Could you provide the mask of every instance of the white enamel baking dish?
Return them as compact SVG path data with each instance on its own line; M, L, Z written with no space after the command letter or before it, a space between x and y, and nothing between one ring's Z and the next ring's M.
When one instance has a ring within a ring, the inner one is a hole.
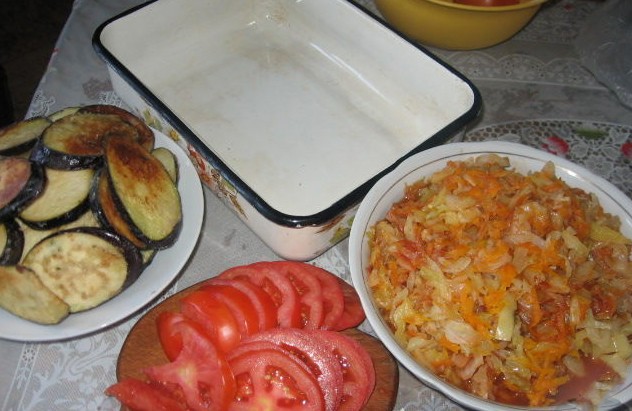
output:
M283 259L311 260L347 236L357 205L375 181L410 155L441 143L458 134L478 113L481 103L479 92L466 78L419 47L403 39L357 5L345 0L157 0L132 9L102 24L94 34L93 45L109 69L114 90L132 110L186 148L206 185L240 216L242 220Z

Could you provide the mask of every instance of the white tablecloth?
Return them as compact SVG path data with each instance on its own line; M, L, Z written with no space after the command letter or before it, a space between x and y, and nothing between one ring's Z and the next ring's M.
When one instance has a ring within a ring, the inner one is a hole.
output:
M553 0L543 8L529 26L508 42L488 49L464 52L433 50L438 56L470 78L483 94L484 112L465 139L497 138L505 130L520 134L523 142L530 143L530 135L545 128L590 149L594 147L565 131L573 121L604 129L615 149L601 151L596 162L587 165L596 167L603 161L622 165L617 184L630 195L630 159L615 148L631 140L632 112L624 106L580 64L573 42L586 19L602 4L598 1L582 0ZM117 404L106 398L102 391L114 382L117 356L126 335L141 313L137 314L105 332L64 342L46 343L26 343L0 340L0 406L5 410L110 410ZM91 36L97 26L108 18L141 2L137 0L76 0L71 14L59 39L48 69L34 96L28 116L49 114L64 107L98 102L120 104L120 100L113 93L104 64L98 58L91 47ZM206 217L199 246L179 279L166 293L171 294L226 268L260 260L278 259L270 249L263 243L209 191L205 189ZM408 410L452 410L461 408L437 392L425 386L400 367L400 384L396 408ZM347 242L343 241L313 262L348 280ZM362 0L362 4L373 13L378 13L370 0ZM581 163L587 156L573 158ZM367 324L361 327L370 333Z

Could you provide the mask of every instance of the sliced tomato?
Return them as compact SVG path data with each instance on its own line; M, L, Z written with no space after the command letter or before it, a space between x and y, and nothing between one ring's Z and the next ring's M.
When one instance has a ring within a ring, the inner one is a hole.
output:
M238 356L229 356L228 361L235 376L237 387L235 399L230 405L229 410L265 411L282 410L316 410L321 411L325 409L323 395L315 377L300 361L285 353L276 349L253 349L242 353Z
M185 322L179 322L175 327L182 336L182 350L175 360L166 364L150 367L144 371L151 381L163 384L176 384L181 389L187 405L194 410L224 410L234 398L236 390L235 379L226 359L209 340L194 327Z
M229 309L237 321L242 337L259 332L259 316L249 297L243 292L231 286L216 284L205 284L198 289L207 292L225 304Z
M316 378L323 393L327 410L337 410L342 398L343 376L342 370L339 365L338 359L330 349L319 341L310 337L306 330L289 328L277 328L256 334L243 341L244 344L255 342L267 342L275 344L285 351L300 359L311 371Z
M317 329L321 327L324 316L323 295L321 283L319 279L308 268L306 263L290 261L267 262L267 269L281 272L284 275L289 279L299 295L301 318L301 327L307 329Z
M107 388L105 393L116 398L124 405L131 410L138 411L173 411L186 410L186 407L176 398L161 384L152 383L133 378L126 378Z
M344 311L344 297L339 278L328 271L319 267L304 263L304 269L319 279L322 290L324 315L320 328L328 330L336 327Z
M277 270L271 270L268 262L261 262L242 266L233 267L221 273L218 278L230 279L239 278L245 279L260 287L270 295L277 308L277 321L279 326L284 327L299 327L301 324L301 307L298 293L288 278Z
M176 324L183 321L188 321L182 314L168 311L165 311L160 313L156 319L156 324L159 340L164 353L170 361L174 360L180 352L182 348L182 339L180 333L174 330L175 323Z
M181 322L185 322L192 327L194 327L202 334L210 338L199 324L185 317L182 313L176 312L165 311L160 313L156 319L157 330L161 346L165 354L170 361L175 360L182 349L182 338L179 329L176 325Z
M342 287L344 302L344 307L343 312L336 325L333 329L335 331L340 331L357 326L365 320L365 314L358 295L354 288L347 284ZM340 283L345 280L339 279Z
M181 312L187 318L201 325L206 333L219 350L223 352L227 352L238 344L241 339L241 333L237 321L227 306L212 295L207 292L200 290L196 290L182 298L180 305Z
M216 284L234 287L246 294L257 312L259 320L259 330L263 331L277 326L277 309L270 295L261 288L255 285L249 281L242 278L228 279L219 278L215 277L207 281L206 284Z
M227 359L235 358L245 353L255 350L276 350L293 355L289 351L285 350L279 345L270 341L250 340L246 340L241 343L227 354ZM301 361L306 370L307 370L311 373L311 369L305 364Z
M343 395L339 410L343 411L361 410L368 400L374 389L375 385L375 369L371 358L368 352L355 340L339 332L320 330L316 330L309 333L312 338L319 341L331 351L337 358L341 369L343 373Z

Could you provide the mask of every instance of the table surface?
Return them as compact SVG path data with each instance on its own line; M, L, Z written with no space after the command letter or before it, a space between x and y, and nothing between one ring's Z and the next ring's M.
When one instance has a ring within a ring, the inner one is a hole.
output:
M465 140L504 139L515 140L554 152L582 164L610 180L627 194L632 195L631 154L622 147L632 144L632 111L624 105L581 64L573 43L587 20L604 2L588 0L551 0L528 26L508 42L484 50L468 51L430 50L471 79L483 95L483 114L465 135ZM3 410L108 410L117 408L117 403L103 394L105 388L115 382L115 370L118 353L127 334L142 312L101 333L62 342L44 343L28 343L0 340L0 404ZM109 18L143 1L137 0L75 0L72 12L58 41L48 68L37 89L27 116L46 115L65 107L94 103L123 104L113 92L105 66L92 50L91 37L96 27ZM277 256L209 191L205 189L206 217L199 245L182 273L164 295L169 295L229 267L261 260L278 260ZM459 406L417 380L400 366L400 382L396 409L457 410ZM343 241L312 262L350 282L347 255L348 241ZM361 0L368 12L378 14L371 0ZM367 323L360 328L372 333Z

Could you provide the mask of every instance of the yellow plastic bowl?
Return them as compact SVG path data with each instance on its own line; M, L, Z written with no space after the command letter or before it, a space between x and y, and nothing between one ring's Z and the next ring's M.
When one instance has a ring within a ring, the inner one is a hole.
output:
M449 0L375 0L375 4L382 15L392 26L408 37L425 45L454 50L468 50L488 47L502 42L512 37L528 23L546 0L527 0L515 5L505 6L472 6L453 3Z

